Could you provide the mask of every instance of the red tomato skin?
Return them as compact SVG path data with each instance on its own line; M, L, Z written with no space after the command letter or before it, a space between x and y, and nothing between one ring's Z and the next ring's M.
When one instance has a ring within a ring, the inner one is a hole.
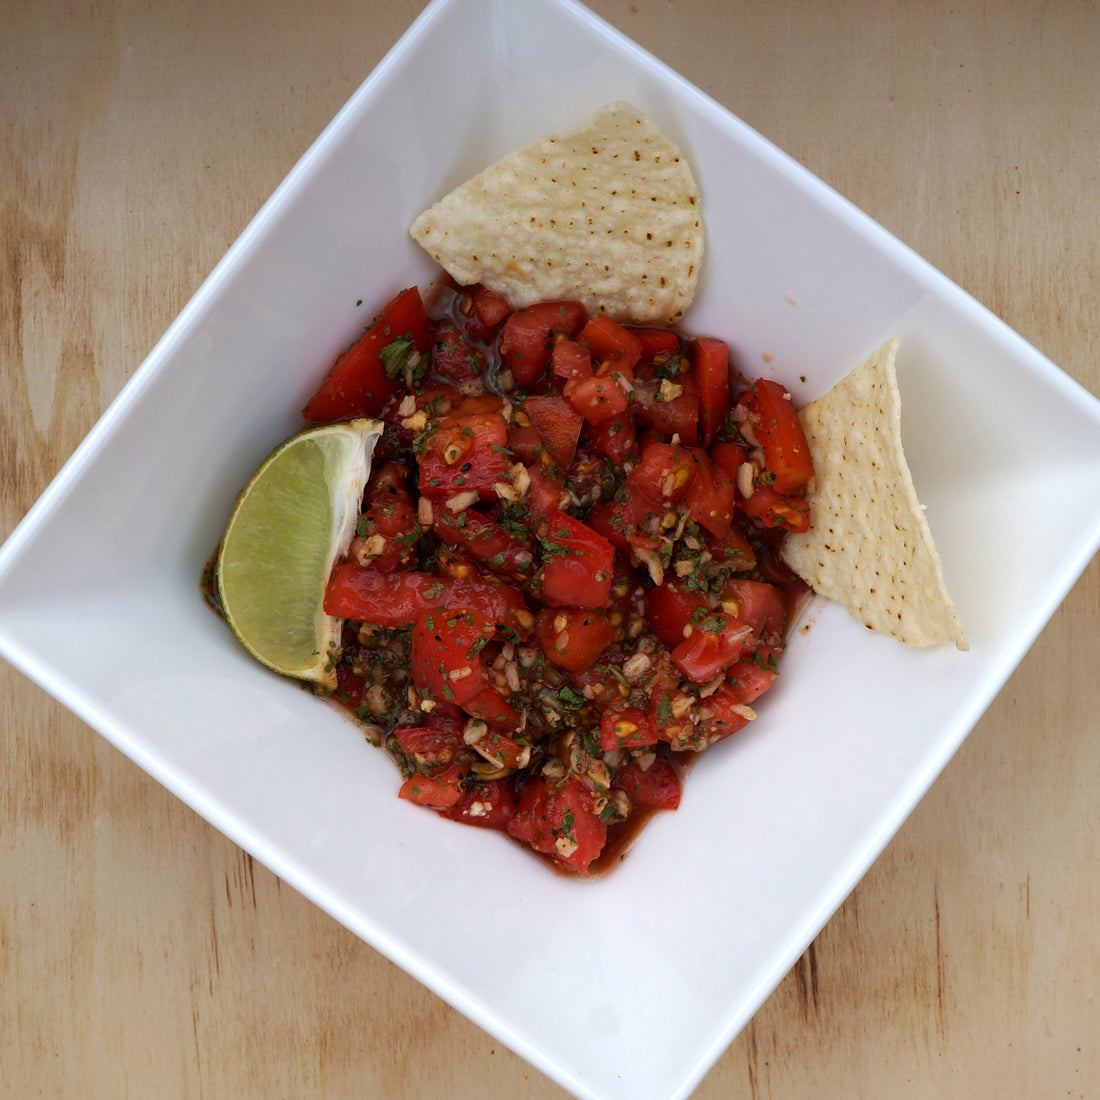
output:
M719 630L714 631L697 627L672 650L672 661L687 678L698 684L707 684L741 658L749 647L751 627L732 619Z
M722 597L723 602L733 601L738 605L737 618L751 626L757 639L774 644L784 633L786 614L786 606L782 595L776 586L767 582L743 578L732 578L723 590Z
M639 809L676 810L680 804L682 791L680 779L674 767L666 760L658 758L646 769L633 762L624 765L619 771L613 783L613 787L623 790L630 798L634 806Z
M472 290L472 311L480 325L487 330L494 330L503 323L511 311L507 301L494 291L478 283ZM480 337L487 340L487 335Z
M749 714L742 713L746 708L728 684L724 684L703 702L701 710L710 712L710 716L701 721L700 728L706 739L704 745L712 744L722 740L746 726L752 720Z
M602 609L575 608L543 608L536 616L535 633L548 659L553 663L573 674L582 674L593 665L613 638L614 630ZM558 622L564 623L559 629Z
M445 498L467 491L477 492L482 499L497 499L492 485L504 479L512 462L507 452L508 432L503 416L495 412L456 417L450 416L440 419L437 431L428 439L426 452L420 456L419 490L424 495L436 498Z
M685 628L690 626L693 618L710 613L710 606L701 594L685 589L670 580L663 585L650 589L645 595L645 618L648 626L665 647L673 651L685 638Z
M659 356L666 358L678 352L680 348L680 340L676 333L666 329L632 326L627 326L628 331L638 340L641 346L641 361L652 361Z
M393 732L401 751L406 754L432 754L453 752L464 746L462 734L464 721L460 719L446 718L433 720L429 725L399 728Z
M505 832L508 822L515 812L516 802L513 784L507 780L493 780L474 783L468 781L459 799L452 806L440 812L445 818L468 825Z
M684 499L694 520L717 538L724 539L729 535L735 507L736 493L735 485L722 469L711 465L706 450L692 448L691 453L695 461L695 470Z
M562 339L554 343L551 355L551 368L554 375L567 380L590 377L593 372L591 355L589 350L572 340Z
M626 412L603 420L595 424L589 424L587 428L589 445L598 453L609 458L617 465L622 465L629 457L636 457L638 452L634 419L632 413Z
M468 768L462 765L455 764L440 772L427 776L417 774L404 781L397 796L412 802L417 805L438 810L446 810L452 807L463 797L463 780L470 774Z
M438 610L420 612L412 627L411 668L413 683L420 691L429 693L433 699L447 700L462 706L488 686L484 669L477 655L485 641L493 636L495 626L483 615L468 609Z
M734 664L727 671L727 684L731 693L736 700L748 706L773 687L778 677L775 650L769 647L762 647L750 657Z
M480 612L493 621L495 627L517 629L521 624L516 612L527 612L523 594L507 585L483 579L454 580L416 572L384 574L345 561L335 568L327 587L324 608L327 614L384 628L410 629L420 612L436 608L451 609L467 607Z
M659 504L674 504L680 502L687 493L689 484L695 474L696 464L689 449L677 445L651 441L643 448L640 461L627 477L627 484L637 486L652 501Z
M659 544L651 534L657 530L665 509L662 505L655 503L627 477L623 498L596 505L585 518L588 525L621 550L630 551L635 548L644 549L655 549Z
M520 793L515 811L506 828L511 836L584 876L588 876L591 863L598 857L606 842L607 828L595 812L592 795L579 780L570 777L560 786L540 774L530 780Z
M562 474L567 474L571 466L584 422L583 418L566 398L556 395L529 396L525 401L523 407L540 437L547 453Z
M541 462L533 462L527 466L530 485L525 499L532 519L536 521L547 518L569 501L565 482L545 468Z
M394 340L408 335L421 355L429 350L432 340L429 321L418 288L410 287L400 293L384 307L379 316L359 339L348 350L338 357L318 390L302 410L303 419L316 423L325 423L343 419L379 415L390 398L402 383L387 378L380 356L381 350Z
M472 717L479 718L486 722L494 729L506 733L516 731L520 721L520 716L516 710L491 687L486 687L463 704L463 710Z
M532 574L534 560L531 551L509 532L478 511L467 509L457 515L451 513L441 501L434 508L433 531L439 539L449 545L461 547L469 556L485 566L494 573L513 579L522 580Z
M646 712L638 708L609 708L601 715L601 749L606 752L621 748L633 748L650 746L657 744L659 739L651 719Z
M484 371L486 364L484 353L449 319L443 319L435 323L434 339L431 351L433 372L455 382L460 382L478 377Z
M782 529L792 533L802 533L811 527L811 511L809 503L805 498L796 496L784 497L769 485L756 485L751 496L741 501L741 510L764 527Z
M610 317L601 314L589 320L582 329L577 339L579 343L588 348L594 361L599 362L612 361L621 369L631 370L641 357L642 351L642 341L628 329L614 321Z
M545 557L542 573L543 600L550 605L595 608L603 607L608 602L613 576L614 546L596 531L560 510L550 513L544 542L555 548L555 552Z
M505 367L510 370L517 385L527 388L539 380L550 360L555 340L559 334L571 339L576 336L586 318L586 310L582 303L574 301L540 303L517 311L505 321L499 345L500 354Z
M726 419L729 409L729 346L722 340L703 336L695 339L693 346L694 366L699 385L699 440L704 447L710 444Z
M659 380L653 368L643 365L638 368L636 376L637 381L635 410L638 421L649 425L666 438L670 439L674 434L679 436L680 443L690 446L697 445L699 438L699 384L693 373L679 375L676 380L682 391L680 396L668 401L655 400L659 389Z
M774 476L770 487L780 496L789 497L803 488L813 476L814 471L811 453L800 421L789 392L779 384L768 379L757 379L739 401L748 411L752 429L764 452L766 469Z

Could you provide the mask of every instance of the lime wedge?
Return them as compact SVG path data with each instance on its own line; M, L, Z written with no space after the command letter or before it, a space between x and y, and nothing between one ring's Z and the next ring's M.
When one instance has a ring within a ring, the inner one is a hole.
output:
M216 569L216 583L223 611L236 636L252 655L275 672L333 688L336 681L329 650L339 644L341 620L326 615L322 607L325 588L334 563L350 544L381 423L368 418L309 428L287 439L265 460L238 497L219 548Z

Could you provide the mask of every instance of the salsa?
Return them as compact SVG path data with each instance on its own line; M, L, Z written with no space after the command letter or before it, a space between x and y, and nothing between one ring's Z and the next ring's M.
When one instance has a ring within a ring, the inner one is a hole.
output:
M686 766L697 754L752 722L758 699L774 685L789 625L807 589L780 561L783 535L810 526L805 491L814 471L790 393L772 379L746 380L731 369L728 346L720 339L672 330L624 326L568 300L515 309L485 287L440 282L424 298L415 286L400 293L335 365L303 414L312 423L374 415L384 422L354 539L329 579L324 610L343 621L335 699L354 714L402 770L399 796L464 824L499 830L567 871L589 876L616 858L647 815L678 806Z

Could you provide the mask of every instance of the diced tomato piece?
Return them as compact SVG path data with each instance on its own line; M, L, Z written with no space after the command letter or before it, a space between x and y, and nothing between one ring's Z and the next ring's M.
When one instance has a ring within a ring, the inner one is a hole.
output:
M660 522L665 510L661 505L654 504L644 492L628 478L620 494L613 500L595 506L586 517L588 525L602 535L618 548L629 551L635 548L652 550L660 544L652 536L658 531Z
M729 409L729 347L724 341L709 337L697 337L693 344L694 366L699 386L699 426L700 442L705 446L709 445L726 419Z
M515 731L520 723L520 716L516 710L491 687L487 687L463 704L463 708L471 717L479 718L488 723L493 729L508 732Z
M527 466L530 485L525 499L532 521L549 517L553 512L560 509L569 500L564 481L554 475L541 462L533 462Z
M593 529L558 509L549 516L543 554L542 589L545 602L552 605L594 608L605 606L609 596L613 574L614 548L609 541Z
M385 628L410 629L421 611L436 609L472 608L492 620L498 630L520 628L520 619L526 617L526 605L522 594L510 586L485 579L454 580L417 572L400 572L387 575L349 562L336 565L328 585L323 607L327 614Z
M337 685L335 697L344 702L352 709L356 709L363 704L366 686L362 678L354 673L350 664L341 662L336 665Z
M521 768L527 765L530 758L530 746L522 746L510 737L496 729L492 729L477 742L479 750L490 755L502 766L513 768Z
M437 537L447 544L460 547L471 557L498 575L521 580L531 576L535 567L532 551L512 534L480 512L470 508L454 515L442 501L434 506L433 530Z
M586 876L590 866L602 851L606 842L607 826L599 820L591 792L577 778L569 778L561 785L538 774L530 780L520 793L515 811L507 826L507 833L538 851L550 856L563 865Z
M639 338L628 329L614 321L608 316L601 314L589 320L581 331L577 339L582 344L589 349L593 360L597 362L612 361L620 368L632 369L642 356L642 344Z
M393 732L401 751L406 754L432 755L453 753L464 745L462 734L464 723L462 719L445 718L433 720L430 725L398 728Z
M446 769L427 776L419 774L414 775L404 782L399 791L399 797L424 807L439 810L446 810L454 806L462 798L464 791L464 781L471 774L467 766L455 764Z
M626 391L610 371L584 378L572 379L566 383L564 392L572 406L589 424L596 424L626 412L629 403Z
M735 444L716 441L707 449L713 469L721 469L728 478L735 482L741 465L747 460L747 453L745 449Z
M647 624L664 646L672 650L686 638L685 629L698 619L711 613L710 605L700 593L683 588L674 581L668 580L663 585L650 589L645 595L645 616Z
M654 745L658 742L658 737L652 721L646 712L638 708L609 708L601 715L601 749L606 752L621 748L633 748Z
M433 372L448 379L459 382L479 377L486 367L485 354L449 319L443 319L435 323L435 333L431 351Z
M741 501L741 508L745 514L756 520L762 527L779 528L794 533L800 533L808 530L811 524L811 512L809 502L803 497L796 496L784 497L769 485L756 485L751 496Z
M635 425L633 415L628 412L604 419L596 424L588 424L587 430L589 443L593 450L611 459L617 466L621 466L628 457L637 453Z
M393 461L385 461L373 467L364 495L364 503L368 506L375 504L383 505L392 503L396 500L411 502L412 498L409 490L406 470L400 463Z
M699 704L699 733L705 739L703 744L708 745L724 739L748 724L754 717L752 710L739 700L736 694L728 684L724 684Z
M732 694L740 703L748 705L771 688L778 678L777 650L763 645L750 657L736 663L727 670L727 684Z
M814 470L811 453L800 421L789 392L776 382L766 379L758 379L742 397L739 402L748 412L752 430L764 451L766 468L773 477L770 487L780 496L790 496L804 487L813 476Z
M356 533L348 549L348 557L359 564L372 567L382 572L390 572L407 567L415 559L415 548L420 532L415 510L406 497L392 497L389 502L373 502L358 520ZM374 540L379 535L382 540L380 547Z
M734 523L723 540L709 534L706 540L708 549L713 559L721 565L726 565L734 572L746 572L752 570L757 564L756 553L752 544L739 524Z
M529 396L524 402L523 407L537 431L547 452L561 473L567 474L571 467L584 420L569 401L559 395Z
M717 537L724 538L729 534L735 506L735 485L721 468L712 468L706 450L692 449L691 453L695 461L695 471L687 490L685 501L694 520Z
M677 353L680 347L680 340L676 333L669 330L656 328L631 326L627 326L629 332L641 343L641 360L651 361L661 357L666 358Z
M591 376L593 372L591 353L575 341L563 339L556 342L553 347L551 357L551 368L554 375L566 379L578 379Z
M773 642L781 638L785 628L786 606L780 590L771 583L745 578L732 578L723 590L722 601L724 605L736 605L735 617L751 627L757 639Z
M603 610L564 607L560 608L545 608L536 615L535 633L549 661L572 673L582 673L593 665L612 639L614 631Z
M475 491L484 499L496 499L492 485L504 479L511 463L511 457L507 447L507 427L502 415L494 412L443 418L439 422L437 430L427 439L426 451L420 458L419 488L422 494L435 498L446 497L468 491Z
M457 802L443 812L443 816L467 825L503 831L515 811L516 801L512 782L505 779L476 782L467 780L463 793Z
M679 806L681 797L681 781L674 767L666 760L658 757L645 770L636 762L627 763L618 771L612 787L623 790L630 798L633 805L640 809L674 810Z
M586 318L586 310L582 303L574 301L539 303L517 311L505 321L500 340L499 349L505 367L510 370L515 381L521 387L530 387L539 379L550 360L556 337L560 335L570 339L576 336Z
M411 287L397 295L384 309L363 335L345 352L337 358L320 388L303 409L303 417L308 421L321 423L354 417L377 416L404 382L387 377L381 355L384 348L400 339L408 339L422 355L427 352L432 340L429 322L418 288Z
M487 329L494 329L504 322L511 311L507 302L500 294L478 283L472 290L472 312L482 326Z
M677 433L682 444L693 446L697 444L699 436L699 384L694 374L678 374L674 380L667 380L670 386L679 387L678 395L669 397L665 394L677 392L661 388L661 380L652 366L642 365L636 371L636 414L639 420L650 425L668 439Z
M507 439L507 447L512 453L514 457L527 464L536 462L540 454L545 448L542 438L534 424L527 426L516 426L509 429Z
M684 691L676 673L670 668L659 672L651 686L648 713L660 739L678 751L701 748L706 741L697 733L693 720L699 701L691 694Z
M750 647L752 632L750 627L736 620L729 619L725 616L705 616L700 623L694 626L690 635L680 641L673 649L671 655L673 662L687 678L698 684L706 684L739 660Z
M420 691L428 693L435 699L447 700L462 706L487 686L484 668L478 655L488 639L492 638L495 628L493 623L480 613L466 609L421 611L412 627L411 668L413 683Z
M651 442L644 447L639 463L627 478L627 483L639 487L654 503L677 503L682 500L695 473L696 464L689 450L678 445L655 442Z

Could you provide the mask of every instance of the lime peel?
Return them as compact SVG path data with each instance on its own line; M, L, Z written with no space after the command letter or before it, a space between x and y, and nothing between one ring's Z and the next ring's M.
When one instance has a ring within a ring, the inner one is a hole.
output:
M339 644L342 621L323 612L324 590L335 561L346 552L353 536L375 446L383 430L380 421L358 419L308 428L285 440L267 457L237 498L218 552L215 579L221 606L232 630L251 655L275 672L333 689L337 684L332 652Z

